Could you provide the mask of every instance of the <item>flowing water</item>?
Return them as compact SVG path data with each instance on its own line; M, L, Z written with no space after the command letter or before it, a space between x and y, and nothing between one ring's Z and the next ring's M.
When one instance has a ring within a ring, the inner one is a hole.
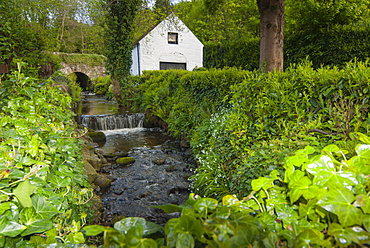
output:
M99 193L104 204L103 223L112 224L114 220L123 216L129 217L141 217L159 224L163 224L172 216L165 214L162 210L150 207L155 205L176 204L182 204L188 197L188 178L191 174L189 165L192 161L191 153L188 148L182 148L179 143L164 133L158 128L143 128L144 113L133 113L121 108L115 103L98 96L90 95L85 95L77 111L79 123L91 129L104 132L107 140L103 146L95 148L105 155L109 162L102 167L100 173L110 178L112 183L108 191ZM136 159L134 164L126 166L118 165L111 157L112 154L125 154Z

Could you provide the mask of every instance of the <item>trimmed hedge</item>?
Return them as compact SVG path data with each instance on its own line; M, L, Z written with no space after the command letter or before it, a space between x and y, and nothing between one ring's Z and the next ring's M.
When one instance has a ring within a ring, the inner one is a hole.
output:
M166 122L169 130L174 136L191 138L192 150L200 166L193 177L192 188L196 194L219 197L229 193L244 196L250 189L250 181L275 169L280 170L284 157L292 155L292 150L300 149L309 144L318 149L331 142L335 142L346 148L352 148L349 135L352 131L368 133L370 120L368 113L370 67L365 63L349 63L343 69L333 68L322 68L315 70L309 62L290 68L283 72L265 74L258 71L245 71L232 68L221 70L197 71L193 72L181 71L158 71L145 73L142 77L143 83L139 85L141 91L140 96L136 99L143 109L156 115Z

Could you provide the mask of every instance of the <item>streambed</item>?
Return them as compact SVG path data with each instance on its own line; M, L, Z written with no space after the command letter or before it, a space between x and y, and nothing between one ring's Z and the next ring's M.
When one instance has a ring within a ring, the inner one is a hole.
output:
M190 168L193 161L190 149L180 145L180 143L164 133L158 128L143 128L143 114L130 112L120 108L113 102L107 101L101 97L92 95L85 95L79 108L78 121L87 127L104 132L106 136L106 142L95 148L107 161L102 167L99 173L106 176L112 181L110 187L106 190L101 190L97 192L101 197L104 207L102 224L110 225L122 217L141 217L158 224L163 224L174 215L165 214L162 210L151 207L160 205L171 204L179 205L185 202L189 193L188 188L189 184L188 177L192 174ZM120 156L129 156L135 159L134 164L124 165L116 164L115 159ZM129 123L124 128L121 123ZM106 130L98 130L102 126Z

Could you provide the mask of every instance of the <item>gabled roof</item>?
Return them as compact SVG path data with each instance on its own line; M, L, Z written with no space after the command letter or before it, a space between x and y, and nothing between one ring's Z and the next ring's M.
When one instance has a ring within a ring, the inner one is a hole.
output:
M165 18L163 20L159 21L151 28L137 39L134 43L135 46L138 43L146 36L151 32L161 23L166 20L168 20L172 18L176 18L181 21L181 22L187 29L191 31L181 20L179 17L178 17L173 13L170 14Z

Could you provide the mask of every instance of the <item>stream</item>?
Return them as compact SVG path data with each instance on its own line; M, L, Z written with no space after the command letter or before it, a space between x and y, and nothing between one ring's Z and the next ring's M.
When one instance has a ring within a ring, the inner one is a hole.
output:
M186 201L189 193L188 188L189 184L188 177L192 175L190 168L193 161L190 148L181 146L180 143L164 133L157 127L143 127L145 115L141 113L132 113L119 107L116 103L106 100L100 96L85 94L77 110L78 122L82 125L104 133L106 137L106 142L97 144L96 151L103 155L106 160L98 174L104 175L111 180L111 186L106 190L97 192L103 202L104 208L102 224L109 225L124 217L142 217L149 221L162 225L175 215L166 214L161 210L152 206L171 204L179 205ZM133 157L136 162L126 165L115 163L116 158L126 156Z

